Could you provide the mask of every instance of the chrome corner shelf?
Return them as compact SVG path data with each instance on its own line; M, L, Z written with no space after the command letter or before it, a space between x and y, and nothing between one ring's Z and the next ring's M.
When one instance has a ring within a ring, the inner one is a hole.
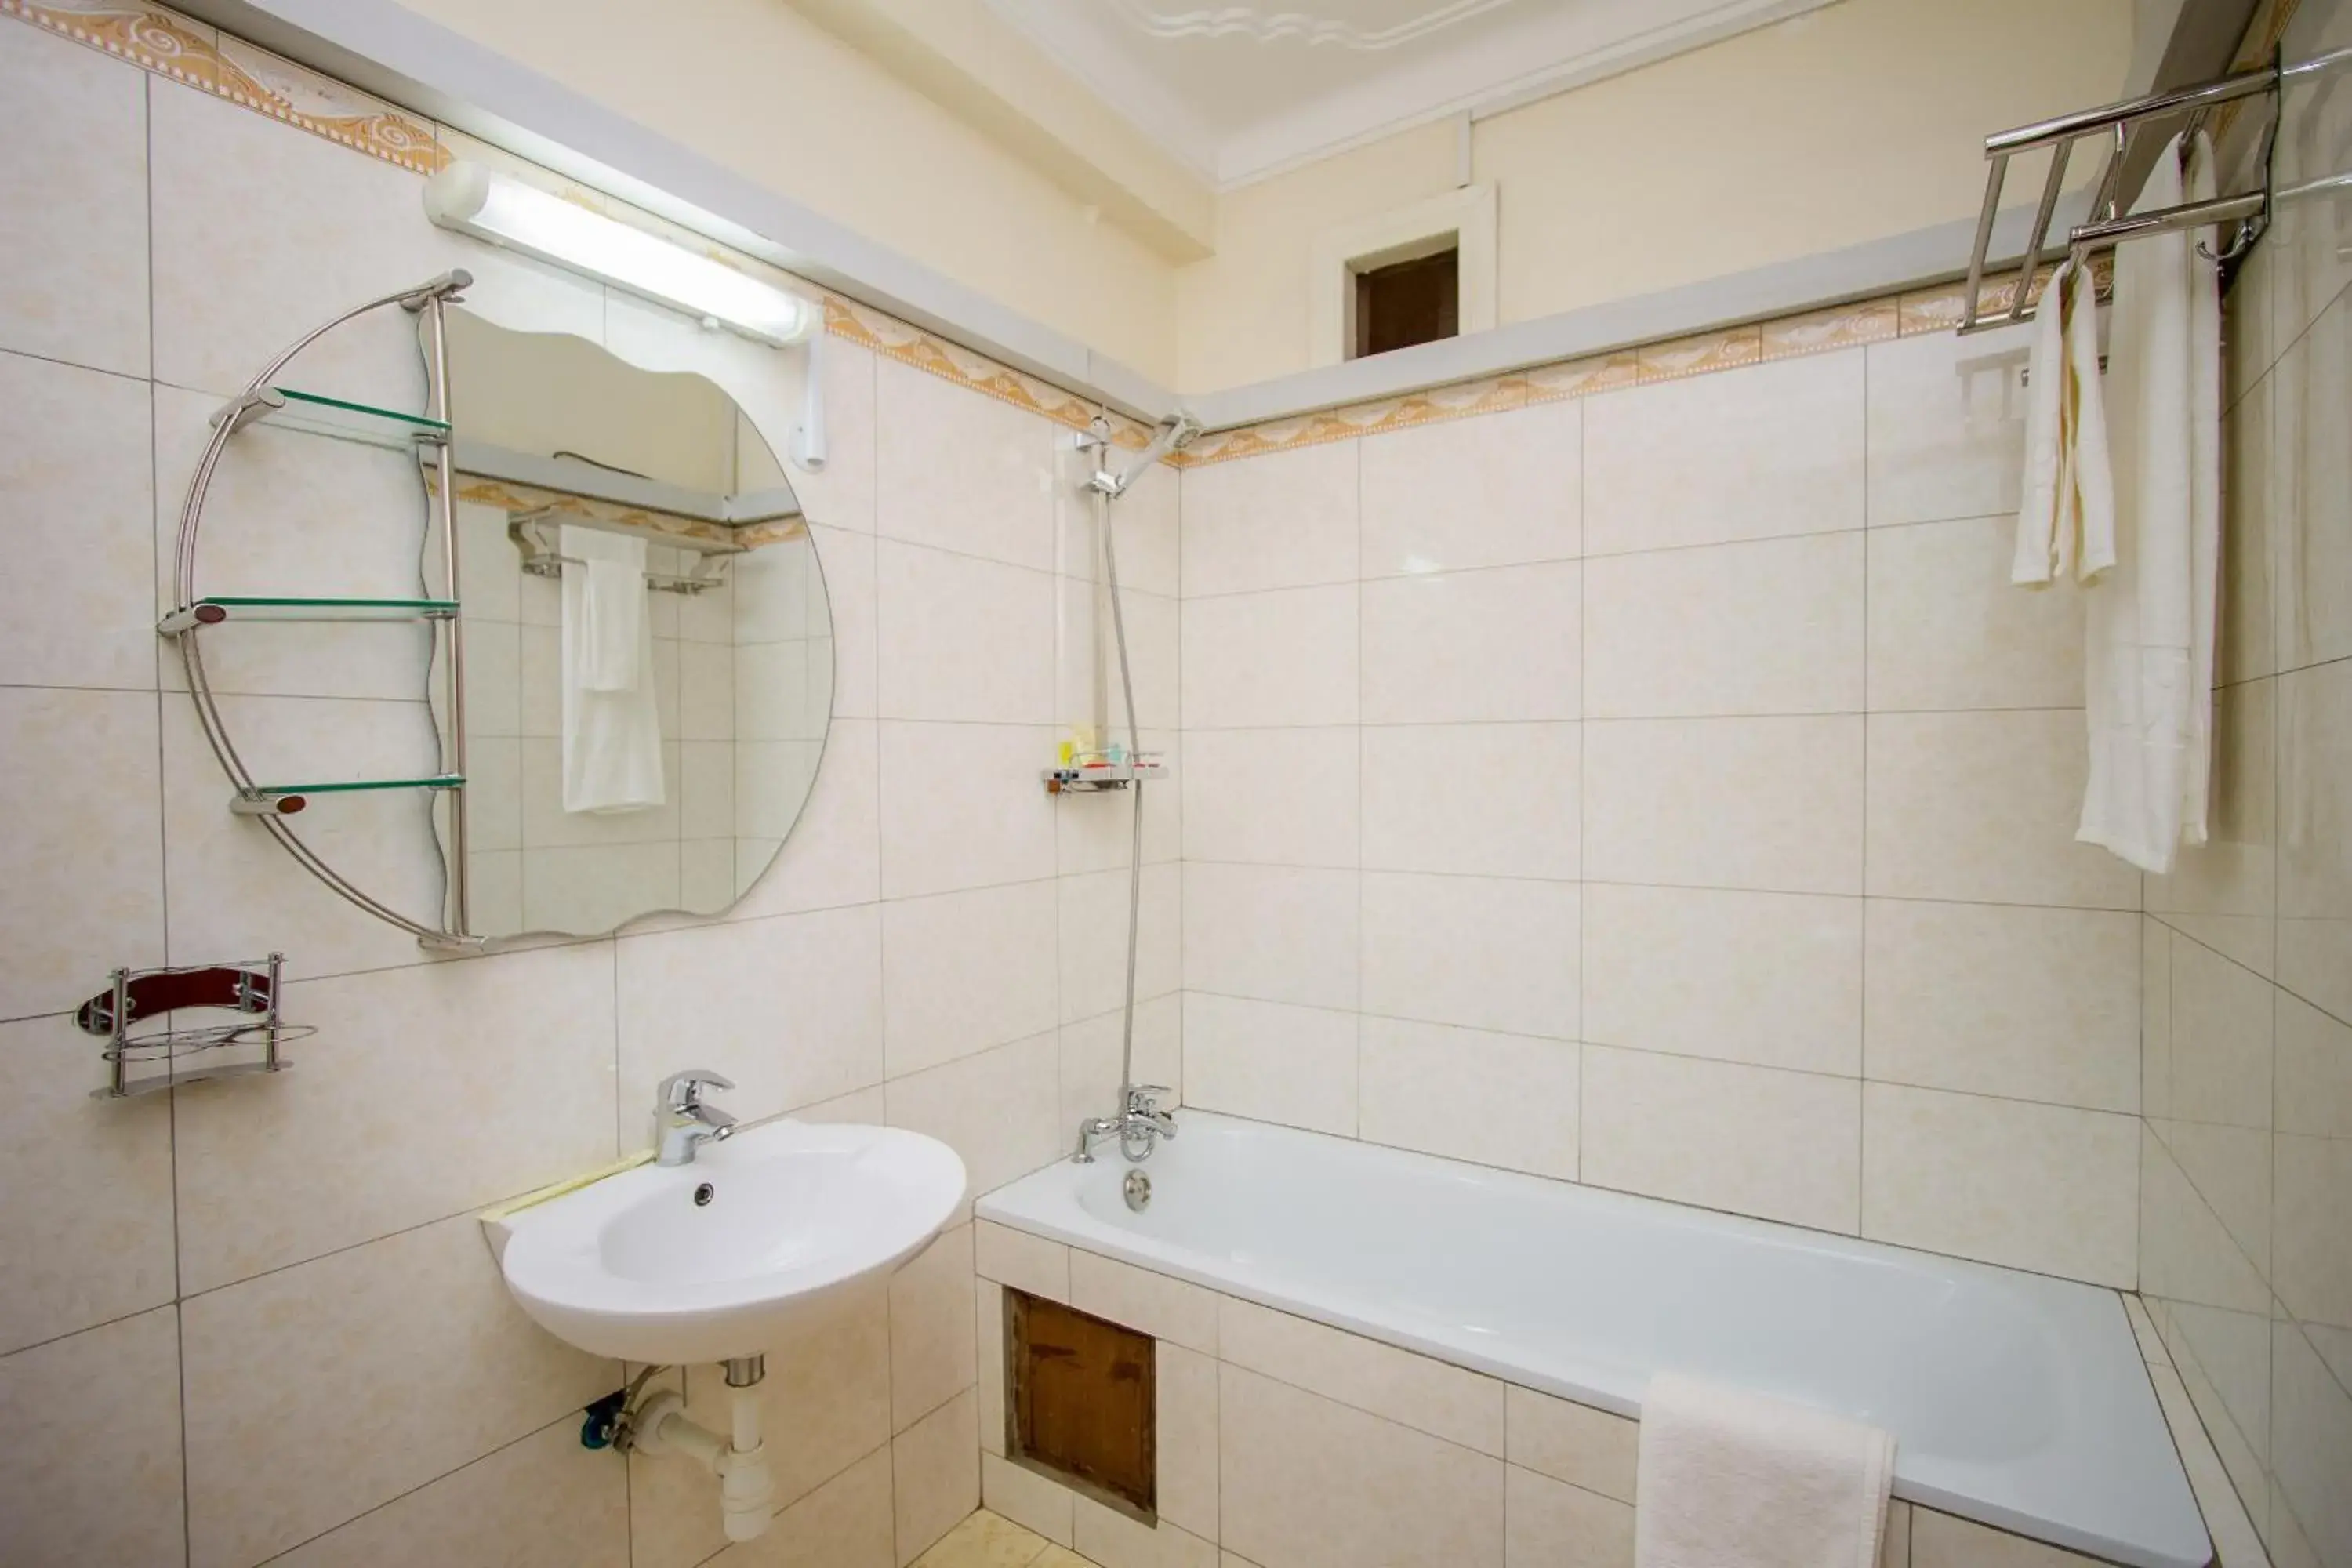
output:
M460 612L457 600L440 598L393 598L207 595L168 614L157 624L160 634L176 637L194 628L230 621L286 623L331 622L397 623L453 618Z
M460 790L466 786L463 775L452 773L404 779L348 781L278 785L252 785L241 788L231 803L231 810L237 815L259 816L291 816L306 809L310 796L412 790L436 791Z
M1160 752L1123 754L1116 759L1105 754L1081 753L1062 765L1044 770L1041 775L1048 794L1090 793L1125 789L1133 784L1163 782L1173 775Z
M84 1003L74 1015L77 1027L109 1040L101 1057L108 1063L109 1082L91 1095L101 1100L136 1096L195 1082L282 1071L289 1065L279 1053L282 1043L311 1034L310 1027L285 1025L281 1016L283 955L273 952L267 960L231 964L138 970L120 967L111 973L110 988ZM244 1015L248 1021L199 1027L165 1026L143 1035L132 1035L132 1025L198 1010L224 1010ZM183 1071L177 1065L180 1058L230 1047L258 1045L259 1058L219 1062ZM163 1072L134 1079L129 1073L133 1061L163 1063Z

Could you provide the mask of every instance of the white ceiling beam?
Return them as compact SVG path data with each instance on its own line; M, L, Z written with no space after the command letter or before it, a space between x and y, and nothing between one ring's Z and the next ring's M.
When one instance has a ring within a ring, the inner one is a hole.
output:
M787 0L793 8L1004 147L1178 266L1202 258L1214 248L1215 194L1207 180L1064 70L981 0Z

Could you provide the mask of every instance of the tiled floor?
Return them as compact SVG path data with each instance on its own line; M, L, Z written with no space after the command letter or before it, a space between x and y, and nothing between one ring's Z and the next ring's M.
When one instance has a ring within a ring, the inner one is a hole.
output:
M918 1559L911 1568L1096 1568L1090 1562L1018 1524L982 1509L965 1520Z

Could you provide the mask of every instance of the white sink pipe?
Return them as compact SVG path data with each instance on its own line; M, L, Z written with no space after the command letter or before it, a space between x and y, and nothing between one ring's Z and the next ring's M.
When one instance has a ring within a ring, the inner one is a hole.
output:
M764 1371L761 1357L726 1363L731 1406L731 1436L720 1435L686 1417L683 1394L666 1389L650 1396L631 1419L631 1450L650 1457L676 1452L696 1459L721 1479L722 1530L730 1542L746 1542L761 1536L773 1520L774 1483L760 1432L760 1400L755 1387Z

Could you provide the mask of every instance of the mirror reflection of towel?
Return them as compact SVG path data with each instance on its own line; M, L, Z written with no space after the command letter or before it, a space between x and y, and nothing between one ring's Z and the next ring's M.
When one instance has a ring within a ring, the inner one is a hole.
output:
M561 531L560 552L570 559L562 574L562 681L564 808L569 812L618 813L660 806L666 797L650 619L646 607L646 541L567 524Z

